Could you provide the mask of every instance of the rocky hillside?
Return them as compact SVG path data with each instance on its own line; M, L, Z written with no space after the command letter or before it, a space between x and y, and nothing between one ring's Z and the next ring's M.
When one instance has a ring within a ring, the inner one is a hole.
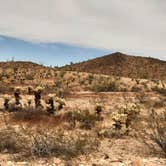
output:
M46 79L54 77L54 75L55 69L43 66L32 62L16 61L12 61L8 62L0 62L0 81L5 81L14 82L12 83L19 81L29 80L40 79Z
M113 75L118 76L138 78L153 79L158 79L165 80L166 78L166 61L162 61L157 59L151 58L141 57L135 56L131 56L117 52L115 53L98 58L79 63L70 65L63 67L63 69L69 70L73 70L85 72L89 72L99 74Z

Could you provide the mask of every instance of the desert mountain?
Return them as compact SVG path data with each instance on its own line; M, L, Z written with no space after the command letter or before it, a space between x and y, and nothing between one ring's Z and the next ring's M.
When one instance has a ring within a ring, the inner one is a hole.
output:
M139 78L156 79L166 79L166 61L164 61L148 57L128 56L130 55L123 54L119 52L117 52L112 54L97 58L83 62L75 64L65 66L64 69L77 71L94 73L98 74L102 74L119 76L135 78Z

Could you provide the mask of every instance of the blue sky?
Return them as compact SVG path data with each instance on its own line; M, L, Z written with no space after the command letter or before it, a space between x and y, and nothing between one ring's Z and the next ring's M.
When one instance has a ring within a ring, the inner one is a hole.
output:
M14 57L14 60L18 60L31 61L44 64L45 65L50 65L57 66L55 65L61 66L67 64L71 62L78 62L104 55L111 53L111 51L109 50L90 48L82 47L74 45L71 45L63 43L36 43L32 42L5 36L1 35L0 36L0 61L4 61L13 59Z

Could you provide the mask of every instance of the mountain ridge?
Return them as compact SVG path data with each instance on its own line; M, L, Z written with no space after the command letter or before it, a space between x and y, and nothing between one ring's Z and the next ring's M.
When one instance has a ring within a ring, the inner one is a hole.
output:
M99 74L113 75L118 76L135 78L154 79L166 79L166 61L157 59L156 58L146 57L136 56L124 54L119 52L115 52L115 53L110 54L83 62L65 66L61 69L78 71L83 72L87 72Z

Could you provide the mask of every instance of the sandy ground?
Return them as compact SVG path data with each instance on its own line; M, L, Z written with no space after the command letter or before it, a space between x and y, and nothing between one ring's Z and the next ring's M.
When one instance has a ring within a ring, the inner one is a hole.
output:
M13 165L21 166L41 165L60 166L90 166L166 166L166 159L159 155L160 151L156 155L147 147L135 137L125 136L121 138L105 138L101 140L101 144L97 152L91 154L87 156L81 156L71 161L64 161L54 157L50 159L45 158L41 159L35 159L31 161L27 161L15 162L11 159L14 157L14 154L10 154L4 153L0 154L0 166L15 166ZM87 108L93 110L94 103L99 101L104 103L105 107L103 114L104 118L103 125L108 126L110 125L110 121L109 116L111 112L116 111L115 109L126 102L136 102L136 94L131 92L127 93L102 93L98 94L89 92L79 92L72 95L66 99L66 104L65 111L77 109L78 108L85 109ZM151 93L145 93L147 98L155 99L157 94ZM3 96L0 96L0 108L4 107L3 106ZM1 129L3 126L2 119L1 120ZM148 110L143 110L143 114ZM1 113L1 119L3 117L3 113ZM125 101L123 100L125 95Z

